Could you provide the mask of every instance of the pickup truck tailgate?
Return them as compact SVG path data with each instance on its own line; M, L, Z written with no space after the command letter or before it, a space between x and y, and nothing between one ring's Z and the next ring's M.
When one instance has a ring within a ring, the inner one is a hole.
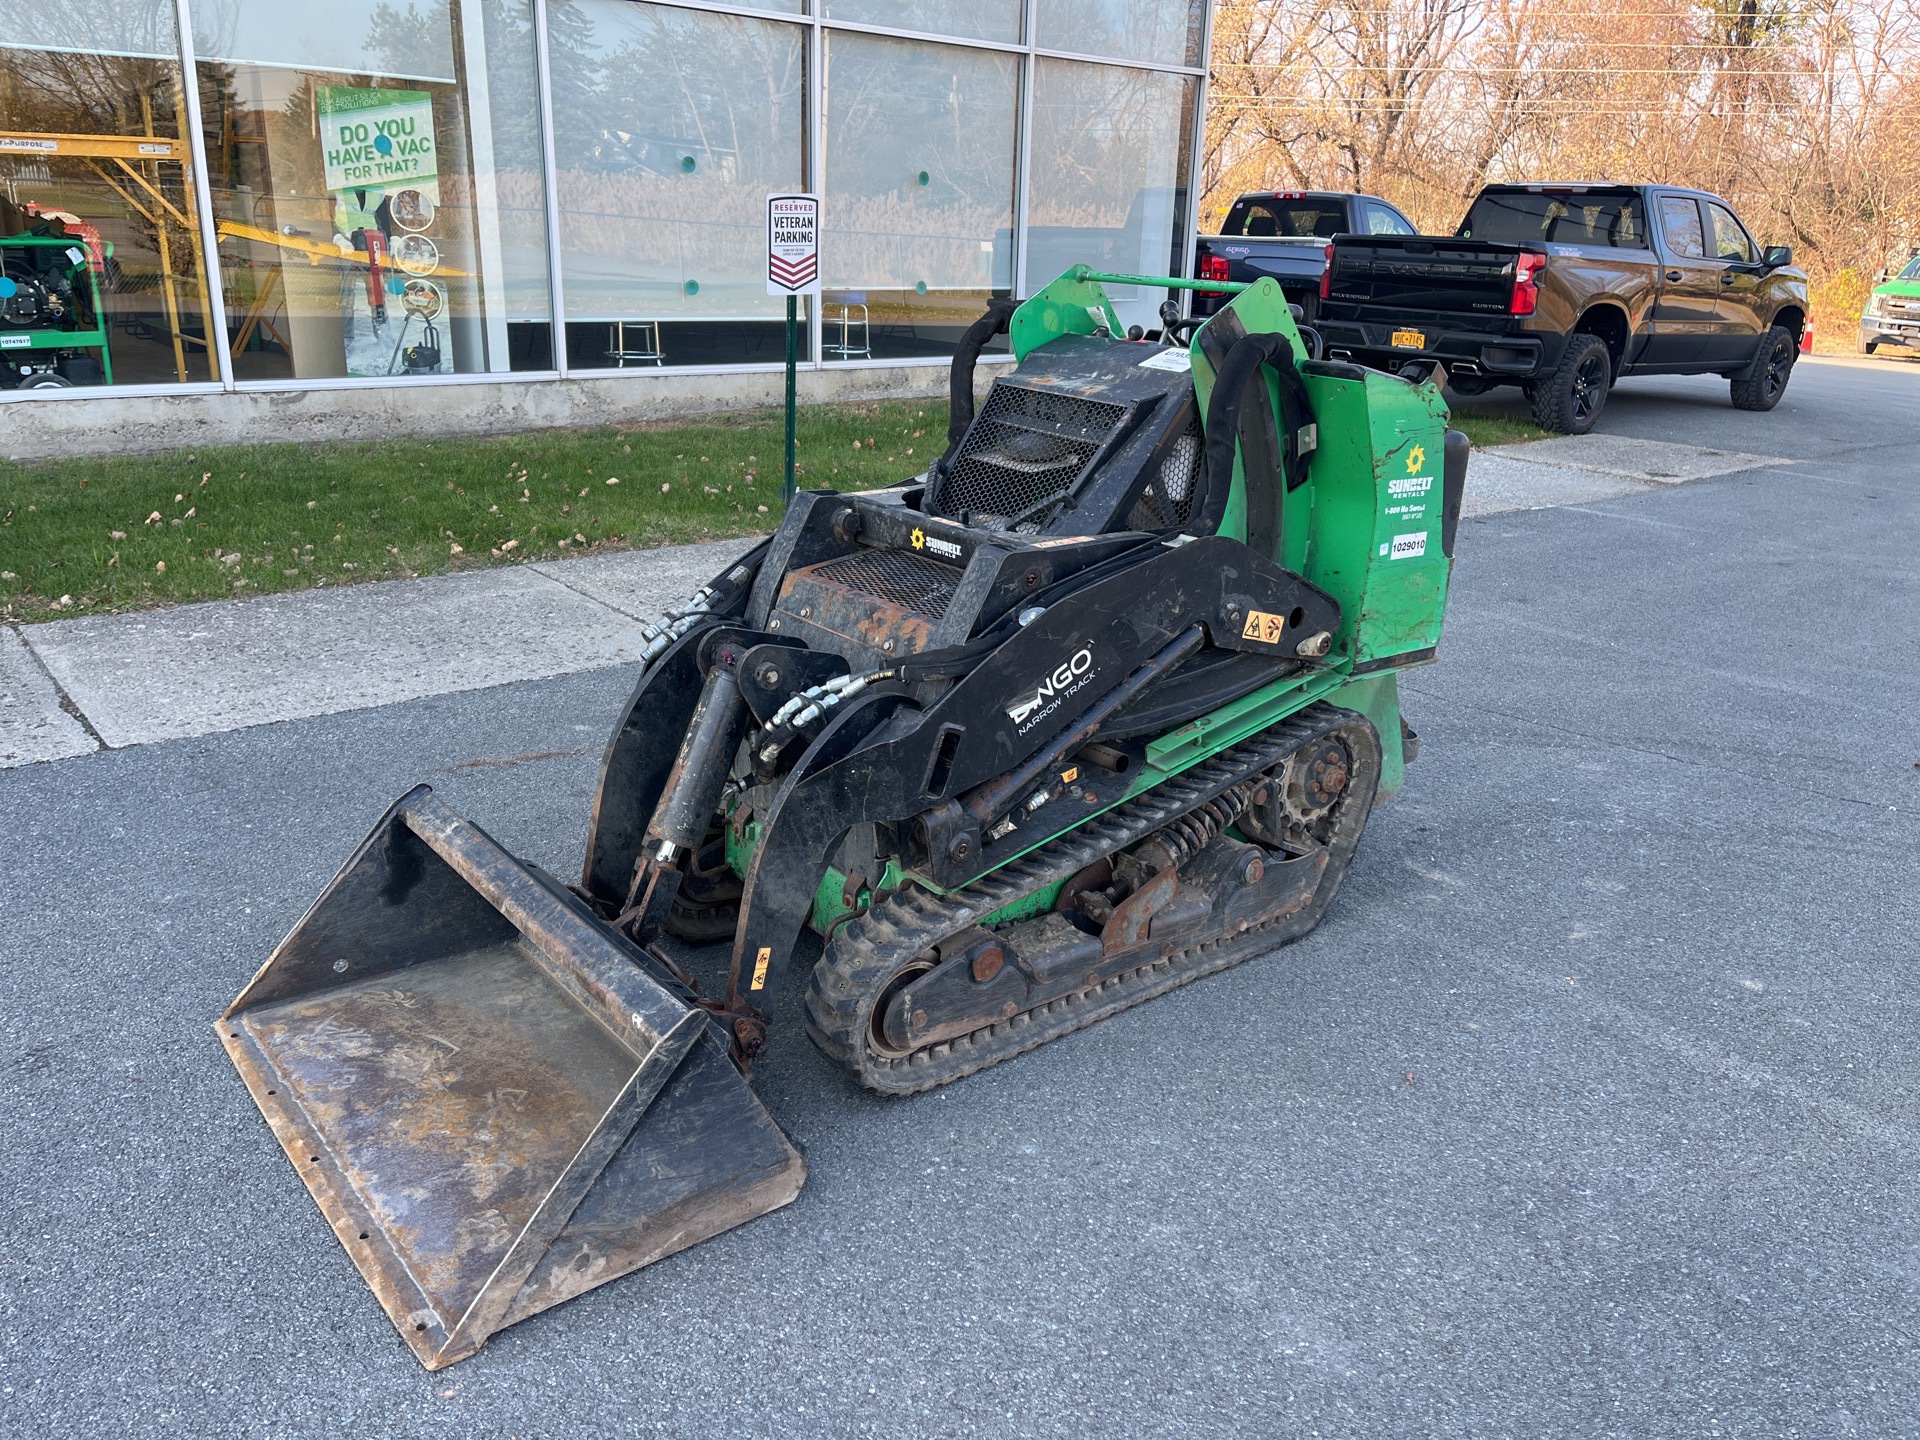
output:
M1335 241L1327 297L1334 305L1355 304L1405 311L1432 311L1506 315L1511 301L1516 259L1522 247L1508 243L1449 238L1384 236L1342 236Z

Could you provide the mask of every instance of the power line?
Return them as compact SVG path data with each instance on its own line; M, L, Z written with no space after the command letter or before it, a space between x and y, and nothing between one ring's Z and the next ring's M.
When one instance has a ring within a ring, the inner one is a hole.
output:
M1563 7L1545 11L1523 9L1520 13L1523 17L1557 20L1568 18L1598 20L1610 22L1621 19L1649 19L1710 24L1708 12L1692 7L1631 10L1601 6L1590 9ZM1891 14L1885 17L1870 11L1865 18L1890 26L1898 22ZM1905 16L1920 15L1920 8L1910 4L1903 7ZM1464 28L1470 30L1484 28L1489 22L1486 18ZM1323 22L1317 16L1307 23L1320 27ZM1840 21L1845 19L1837 9L1834 17ZM1377 14L1388 14L1384 6Z
M1520 62L1494 63L1484 57L1468 57L1469 74L1493 70L1531 70L1600 71L1607 73L1657 74L1669 72L1679 67L1672 66L1637 68L1611 65L1571 66L1532 65ZM1298 63L1276 62L1229 62L1214 62L1211 68L1216 73L1227 71L1256 72L1280 72L1300 68ZM1773 67L1769 68L1729 67L1722 73L1759 74L1793 74L1818 73L1810 64L1797 67ZM1880 67L1890 72L1900 70L1904 63L1920 58L1920 46L1911 53L1888 57ZM1451 67L1431 62L1417 68L1424 70L1440 70L1457 74ZM1694 57L1696 64L1707 57ZM1622 47L1636 49L1653 47Z

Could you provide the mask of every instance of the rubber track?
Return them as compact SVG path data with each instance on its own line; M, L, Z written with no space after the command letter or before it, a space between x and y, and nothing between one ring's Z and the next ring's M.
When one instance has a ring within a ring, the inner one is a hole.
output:
M940 897L915 887L905 888L842 928L813 969L804 1004L808 1031L821 1051L870 1089L893 1095L911 1095L965 1077L1196 979L1230 967L1311 927L1342 877L1338 870L1325 875L1308 909L1144 962L1103 982L968 1034L897 1058L874 1054L866 1043L867 1000L911 956L1021 898L1145 837L1241 781L1269 770L1316 737L1365 720L1353 712L1318 703L959 890Z

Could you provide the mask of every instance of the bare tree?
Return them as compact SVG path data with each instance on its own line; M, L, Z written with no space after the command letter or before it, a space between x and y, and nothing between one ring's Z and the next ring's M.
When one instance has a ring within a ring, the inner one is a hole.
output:
M1203 182L1206 215L1219 216L1238 190L1260 186L1355 189L1390 197L1429 230L1450 232L1470 195L1489 181L1551 178L1685 183L1727 195L1764 237L1792 243L1812 276L1820 326L1833 335L1864 292L1861 280L1920 236L1920 0L1222 0L1218 14Z

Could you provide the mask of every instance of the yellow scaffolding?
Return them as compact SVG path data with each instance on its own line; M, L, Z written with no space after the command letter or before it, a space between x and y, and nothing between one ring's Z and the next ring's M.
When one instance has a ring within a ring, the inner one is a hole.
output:
M0 131L0 155L26 155L49 159L71 158L83 161L122 201L154 228L161 272L162 288L178 379L187 381L186 345L209 347L210 339L182 331L177 282L185 277L174 272L170 220L192 235L197 228L190 216L195 204L190 146L184 141L154 135L151 101L143 94L141 99L146 135L83 135ZM179 163L185 210L168 200L159 186L161 164ZM207 257L194 269L205 330L210 338L214 322L205 268L213 258ZM176 116L183 129L184 117Z
M186 345L208 346L207 339L182 332L175 282L182 278L173 271L169 219L191 234L197 229L190 216L195 203L190 148L185 141L150 135L82 135L0 131L0 154L81 159L123 202L155 228L176 371L186 381ZM370 263L368 252L232 221L217 221L215 238L247 241L303 256L311 263ZM280 287L277 269L254 297L230 350L236 360L257 329L264 329L284 346L287 342L272 323L270 313ZM168 200L158 185L160 164L180 163L185 210ZM220 262L214 254L205 258L195 272L208 336L215 325L204 267ZM447 266L434 271L437 278L465 278L468 272ZM152 129L151 107L143 95L143 120Z

